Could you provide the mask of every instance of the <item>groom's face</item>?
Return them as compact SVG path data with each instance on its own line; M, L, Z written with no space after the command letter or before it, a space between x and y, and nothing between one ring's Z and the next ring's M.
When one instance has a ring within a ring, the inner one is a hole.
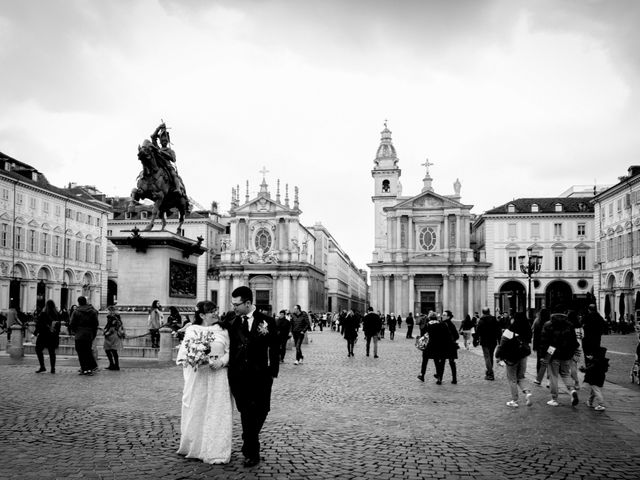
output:
M242 297L232 297L232 305L234 309L235 314L239 316L245 315L249 313L251 306L251 301L242 301Z

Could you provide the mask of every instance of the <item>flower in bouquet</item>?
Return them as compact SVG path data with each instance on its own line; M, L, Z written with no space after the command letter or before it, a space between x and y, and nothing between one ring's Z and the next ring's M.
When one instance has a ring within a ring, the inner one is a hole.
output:
M208 365L209 363L211 351L211 345L215 340L215 334L212 332L197 332L192 336L190 336L184 340L185 358L183 359L179 359L177 363L182 365L184 367L191 366L196 372L200 365Z
M426 333L425 335L418 337L416 341L416 348L422 351L426 350L428 341L428 336Z

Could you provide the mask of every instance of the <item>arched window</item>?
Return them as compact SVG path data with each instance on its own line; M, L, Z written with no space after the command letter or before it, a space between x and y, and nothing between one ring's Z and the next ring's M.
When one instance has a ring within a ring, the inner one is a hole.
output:
M382 183L382 192L386 192L384 193L390 192L390 184L389 180L384 179Z
M534 213L539 212L539 208L538 204L534 203L532 204L531 205L531 212L533 212Z
M515 205L513 204L509 204L507 207L508 214L509 213L515 213Z

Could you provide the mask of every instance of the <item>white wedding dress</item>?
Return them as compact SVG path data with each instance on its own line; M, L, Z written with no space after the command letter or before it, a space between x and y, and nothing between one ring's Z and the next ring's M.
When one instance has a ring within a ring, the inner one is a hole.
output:
M207 365L200 365L197 371L188 365L183 367L184 385L182 401L181 434L180 445L177 453L190 458L197 458L206 463L215 464L230 462L232 443L232 398L229 385L226 366L229 360L229 336L227 331L216 324L212 326L191 325L186 330L184 340L192 338L201 332L214 332L215 339L211 346L212 352L219 353L226 367L214 371ZM176 359L178 364L186 358L186 351L183 340Z

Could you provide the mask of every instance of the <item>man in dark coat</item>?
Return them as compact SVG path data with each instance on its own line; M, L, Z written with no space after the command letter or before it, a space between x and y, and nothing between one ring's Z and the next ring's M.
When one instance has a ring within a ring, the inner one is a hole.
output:
M485 361L486 371L485 380L494 380L494 373L493 369L494 363L494 352L502 334L502 330L500 325L496 318L490 314L489 308L484 308L482 311L482 315L478 322L476 333L483 351Z
M370 356L370 346L372 338L373 340L373 348L374 358L378 358L377 346L378 344L378 335L379 335L382 323L380 316L374 312L372 307L368 307L368 311L363 320L363 330L366 340L366 356Z
M558 307L555 313L551 315L551 319L543 325L540 344L543 351L547 352L548 364L548 371L550 386L551 400L546 403L551 406L558 406L558 380L560 376L572 396L572 405L576 406L579 400L574 381L571 377L571 367L570 363L579 345L576 336L575 330L564 311L563 307Z
M230 338L230 358L228 366L229 384L241 417L243 442L242 451L245 458L244 467L256 466L260 461L260 451L259 434L269 412L273 379L278 376L280 355L279 350L280 345L275 320L257 311L253 303L253 294L249 287L241 286L232 291L232 300L235 316L227 318L224 323Z
M583 322L582 326L583 330L583 335L582 344L584 355L593 355L598 352L601 345L601 338L606 328L606 322L597 311L595 303L588 306L588 312L583 318Z
M92 376L97 367L96 362L92 352L92 343L96 336L99 324L98 319L98 313L94 307L87 303L87 299L83 296L79 296L77 301L78 306L71 316L69 330L75 337L75 346L80 364L80 374Z
M288 318L285 310L281 310L276 320L276 324L280 346L280 360L283 364L286 352L286 347L288 340L290 336L291 327L291 323Z
M308 314L301 309L300 305L295 305L291 317L291 330L296 350L296 360L293 364L298 365L303 363L304 357L301 349L305 334L311 327Z

